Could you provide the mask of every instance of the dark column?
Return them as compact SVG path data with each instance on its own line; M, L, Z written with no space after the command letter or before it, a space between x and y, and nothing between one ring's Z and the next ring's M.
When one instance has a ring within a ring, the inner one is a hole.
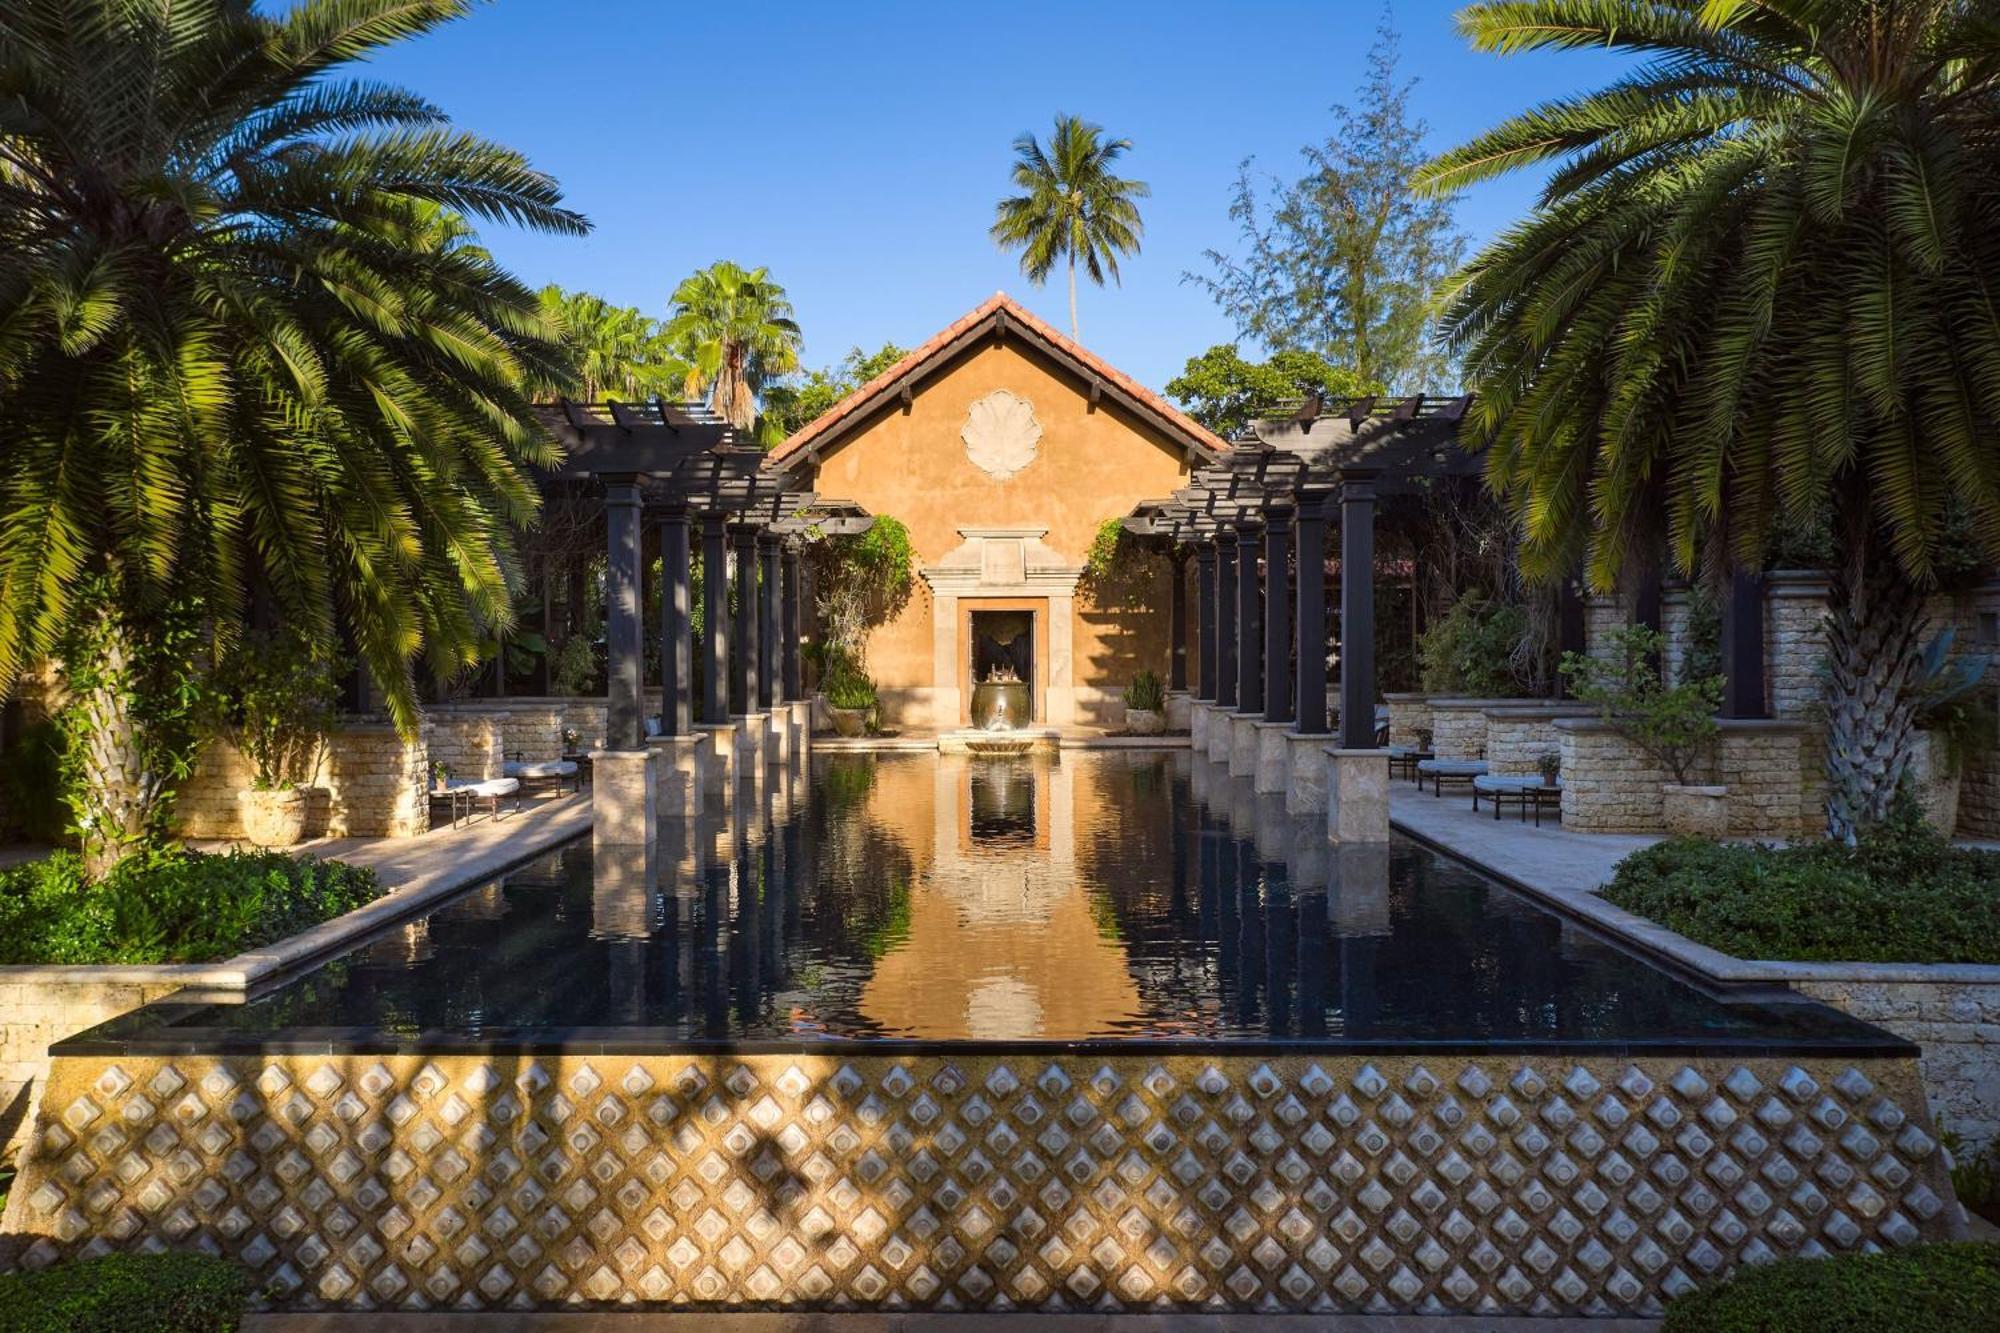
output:
M1217 602L1216 551L1213 542L1204 542L1196 548L1198 632L1198 685L1196 698L1213 703L1217 696Z
M702 529L702 545L704 568L704 681L701 716L703 723L720 724L729 721L729 686L728 565L725 527L719 514L704 517Z
M1292 627L1289 565L1293 523L1292 512L1280 509L1267 513L1265 530L1264 645L1264 720L1282 723L1293 719L1295 702L1292 684Z
M1732 571L1725 598L1721 625L1720 648L1724 678L1723 700L1719 715L1728 718L1757 718L1767 716L1765 680L1764 611L1763 585L1761 575L1739 569Z
M735 562L736 602L734 632L737 654L730 682L731 708L734 713L749 713L758 710L758 680L760 672L759 618L757 593L756 526L746 524L732 526L730 533Z
M1258 568L1259 528L1254 524L1245 524L1239 530L1237 577L1239 652L1239 712L1262 714L1264 685L1262 600Z
M759 599L760 621L760 654L759 707L768 711L782 700L778 665L782 654L779 597L782 579L780 563L781 547L777 537L767 532L759 535L757 548L760 565Z
M606 745L613 750L636 750L644 747L642 674L643 670L643 631L641 609L642 550L641 497L636 476L619 474L604 477L608 557L606 606L608 723Z
M662 572L660 591L661 604L662 732L669 736L687 735L691 730L691 696L692 672L689 521L685 510L667 514L659 523Z
M1341 716L1340 743L1343 749L1366 749L1375 747L1375 642L1373 574L1374 542L1375 472L1363 469L1343 469L1341 497Z
M1168 689L1178 691L1187 690L1187 552L1177 547L1170 555L1169 635L1170 639Z
M1221 707L1233 709L1237 706L1237 676L1236 581L1237 540L1234 531L1223 531L1216 539L1216 581L1217 585L1216 648L1217 659L1215 701Z
M801 555L796 548L788 545L782 554L782 636L781 675L784 698L789 701L798 701L804 697L799 652L803 627Z
M1295 729L1302 735L1325 735L1328 731L1326 700L1326 648L1328 640L1325 589L1326 531L1330 497L1322 491L1301 496L1296 516L1298 649Z

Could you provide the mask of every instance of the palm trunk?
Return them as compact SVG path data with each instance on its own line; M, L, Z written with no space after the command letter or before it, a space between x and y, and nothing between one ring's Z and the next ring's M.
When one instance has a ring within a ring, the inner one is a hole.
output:
M1080 327L1078 317L1077 294L1075 271L1075 258L1071 255L1068 265L1068 289L1073 341L1080 343Z
M1914 684L1920 671L1927 617L1922 590L1907 577L1872 533L1860 538L1834 579L1826 632L1827 666L1826 704L1828 712L1826 771L1828 834L1851 844L1861 832L1885 818L1916 749Z
M161 787L156 775L148 774L133 705L132 654L126 627L115 609L103 608L97 625L81 638L79 655L88 660L70 663L77 690L68 710L70 773L65 796L76 822L87 875L97 882L145 843Z

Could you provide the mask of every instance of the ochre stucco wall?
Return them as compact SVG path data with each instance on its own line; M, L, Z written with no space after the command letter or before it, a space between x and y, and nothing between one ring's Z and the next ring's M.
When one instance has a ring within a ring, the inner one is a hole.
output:
M827 497L856 501L872 513L896 517L908 525L921 567L934 564L963 543L963 528L1047 528L1043 541L1069 564L1081 565L1099 525L1143 500L1164 497L1185 483L1187 472L1180 445L1105 400L1091 410L1087 385L1037 352L1013 343L988 341L920 384L908 409L894 404L827 453L820 465L816 489ZM1079 589L1071 616L1074 684L1079 694L1078 720L1091 720L1090 691L1119 692L1142 667L1166 675L1169 578L1163 561L1151 587L1108 606ZM1035 461L1005 481L996 480L969 461L960 433L972 403L996 389L1007 389L1030 402L1042 432ZM935 686L932 601L922 581L898 616L873 630L868 647L868 667L892 710L895 693ZM928 720L919 707L913 721Z

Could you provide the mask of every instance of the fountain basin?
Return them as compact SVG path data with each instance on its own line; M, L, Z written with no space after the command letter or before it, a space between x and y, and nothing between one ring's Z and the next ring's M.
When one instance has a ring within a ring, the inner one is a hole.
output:
M1032 753L1054 754L1059 748L1059 734L1051 728L1035 728L1023 730L989 730L966 728L940 734L937 740L939 753L993 756L1015 756Z

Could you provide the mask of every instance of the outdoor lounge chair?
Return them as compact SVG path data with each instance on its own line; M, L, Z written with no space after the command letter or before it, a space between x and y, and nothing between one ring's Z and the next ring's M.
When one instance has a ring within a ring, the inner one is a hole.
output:
M1560 810L1561 785L1547 782L1538 775L1489 775L1476 776L1471 782L1473 809L1477 813L1482 795L1490 800L1496 821L1500 818L1505 803L1512 801L1519 805L1521 822L1526 822L1531 808L1534 815L1534 824L1539 829L1541 813L1545 807Z
M521 784L514 776L480 780L454 780L441 789L432 789L432 801L448 804L451 827L455 829L463 819L469 819L481 801L485 802L492 817L499 819L501 801L510 796L514 797L514 809L519 812Z
M1419 761L1416 766L1417 778L1420 791L1426 778L1432 782L1434 796L1442 797L1442 786L1448 783L1470 785L1474 779L1488 773L1488 765L1485 760L1433 759Z
M1436 758L1432 750L1413 746L1389 745L1388 750L1388 763L1390 775L1394 777L1400 776L1412 780L1419 780L1417 767L1420 762Z
M560 759L532 762L525 762L518 753L503 765L503 776L518 781L522 790L552 788L559 793L567 782L576 791L582 790L579 765L573 761Z

